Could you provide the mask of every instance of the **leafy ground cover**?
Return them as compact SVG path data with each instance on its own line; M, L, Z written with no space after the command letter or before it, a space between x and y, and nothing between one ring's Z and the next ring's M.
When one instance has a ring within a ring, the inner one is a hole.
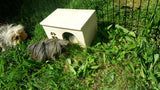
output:
M21 43L15 47L10 49L6 52L0 53L0 87L2 90L7 89L21 89L19 90L27 89L32 90L39 89L50 90L55 89L59 90L64 89L98 89L107 90L120 89L124 90L141 89L160 89L160 73L159 52L160 54L159 45L159 31L158 22L159 16L153 14L156 3L152 1L150 5L150 10L147 19L142 17L146 14L144 6L141 14L139 23L140 27L136 27L138 23L133 23L135 29L127 29L123 27L124 21L123 23L125 13L122 7L120 19L122 23L118 23L119 19L119 16L116 16L116 10L114 13L115 19L115 23L112 24L113 19L107 19L107 17L111 17L113 8L112 4L112 0L105 1L101 0L47 0L24 0L20 5L19 13L13 17L8 20L7 18L7 22L12 23L20 23L24 25L27 32L29 36L26 41ZM45 39L47 37L43 29L39 24L40 20L41 21L57 8L74 8L97 9L98 27L98 31L94 41L91 46L84 49L76 45L71 45L65 48L65 53L56 61L37 62L33 60L31 56L28 54L26 49L29 44ZM135 9L134 14L134 21L138 21L139 9ZM130 18L132 13L128 12L126 16L127 18L127 23L132 22ZM158 10L156 14L160 13ZM142 23L146 21L146 24Z

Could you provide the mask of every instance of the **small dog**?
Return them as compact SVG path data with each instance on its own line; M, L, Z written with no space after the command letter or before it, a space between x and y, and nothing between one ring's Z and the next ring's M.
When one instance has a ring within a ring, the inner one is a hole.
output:
M28 47L28 52L32 55L33 59L37 60L38 61L44 61L48 59L55 60L56 60L55 56L61 54L61 51L64 46L68 45L69 41L56 39L46 39L48 40L44 40L40 42L32 44L29 46Z
M25 31L24 32L24 27L22 25L18 25L14 26L13 24L8 24L0 26L0 47L2 47L2 51L6 51L5 50L9 48L7 47L11 47L16 45L19 44L19 41L22 41L26 39L27 37L27 35Z

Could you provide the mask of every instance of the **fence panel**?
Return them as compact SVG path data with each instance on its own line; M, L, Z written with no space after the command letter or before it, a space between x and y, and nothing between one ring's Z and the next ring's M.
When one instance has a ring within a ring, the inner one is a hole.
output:
M105 23L104 26L107 22L107 24L118 24L123 25L123 26L132 30L137 30L141 28L146 27L146 26L151 28L156 25L157 25L159 29L159 22L160 24L159 17L157 14L157 10L158 11L160 7L159 0L90 0L90 3L88 7L90 7L94 3L96 4L94 8L93 6L92 9L96 9L99 16L98 15L98 20L99 22L103 22ZM158 23L155 21L155 19L159 21ZM87 1L89 0L84 0Z

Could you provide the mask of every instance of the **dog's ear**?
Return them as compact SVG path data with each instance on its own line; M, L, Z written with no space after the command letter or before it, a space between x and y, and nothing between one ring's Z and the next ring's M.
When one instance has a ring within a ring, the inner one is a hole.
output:
M23 30L19 30L18 32L20 35L20 41L21 41L25 40L28 36L27 33Z
M58 42L61 46L65 46L69 44L69 41L65 40L59 40Z
M20 36L20 41L22 41L26 39L28 35L27 34L24 30L24 27L20 24L16 26L13 27L17 30L17 32Z
M24 26L23 26L20 24L16 26L12 26L16 29L19 30L23 30L24 28Z

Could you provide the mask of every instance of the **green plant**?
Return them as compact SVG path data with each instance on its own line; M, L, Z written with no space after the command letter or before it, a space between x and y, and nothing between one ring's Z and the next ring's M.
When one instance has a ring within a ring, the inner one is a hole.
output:
M132 21L132 14L130 6L128 7L120 7L120 12L118 11L119 7L117 6L119 2L114 3L114 7L115 12L113 12L113 0L59 0L61 1L53 0L24 0L19 9L20 12L14 17L10 18L10 22L18 23L22 23L25 27L25 29L28 34L28 39L15 47L10 48L9 50L0 54L0 89L27 89L31 90L38 89L82 89L80 90L89 89L105 89L109 90L118 89L128 90L132 89L136 90L143 89L156 89L156 90L160 89L160 60L159 56L160 52L159 50L160 46L159 37L159 19L159 11L158 9L156 14L153 14L156 3L154 0L150 3L148 15L145 19L146 9L145 5L141 8L143 9L139 17L139 9L135 9L133 13L134 16ZM27 46L32 43L37 42L47 37L43 29L39 23L52 12L57 8L63 8L63 7L67 8L88 9L96 9L97 18L98 22L98 31L96 36L91 46L84 49L77 44L72 44L65 48L64 49L65 53L61 55L57 61L48 60L45 62L38 62L34 61L32 57L27 53ZM123 6L125 0L120 0ZM126 27L129 27L124 29L125 25L125 18L126 20ZM127 12L125 16L125 9L127 9ZM137 27L137 23L139 23L139 27ZM8 12L9 15L13 15L12 14ZM140 20L138 21L138 15ZM131 25L134 28L130 28Z

